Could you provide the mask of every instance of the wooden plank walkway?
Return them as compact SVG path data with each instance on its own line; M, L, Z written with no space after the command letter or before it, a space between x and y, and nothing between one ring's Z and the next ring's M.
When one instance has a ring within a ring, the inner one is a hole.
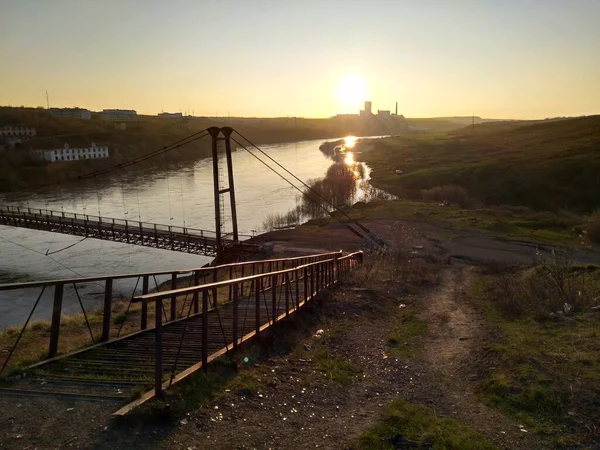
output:
M38 395L65 396L76 399L116 401L120 403L133 399L132 392L146 391L143 396L116 412L125 413L138 404L149 399L203 367L208 363L241 345L317 298L321 291L337 283L343 273L350 270L362 261L362 253L358 252L344 257L321 260L286 269L190 287L139 295L133 302L155 303L155 327L36 364L28 370L29 376L20 379L0 389L0 395ZM162 302L175 296L184 300L183 309L189 311L184 318L163 323ZM218 298L218 290L229 289L231 301L216 307L213 299ZM199 313L191 314L195 301L202 305Z

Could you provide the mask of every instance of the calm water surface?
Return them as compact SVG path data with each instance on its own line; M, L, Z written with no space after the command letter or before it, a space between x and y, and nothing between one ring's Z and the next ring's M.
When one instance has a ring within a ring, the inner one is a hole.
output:
M155 169L114 175L82 186L74 183L39 194L8 198L0 196L0 202L75 213L80 213L213 230L215 229L213 198L212 163L209 158L184 167L170 167L157 173ZM0 226L0 283L7 282L128 273L199 267L211 261L208 257L91 239L40 231ZM284 214L297 205L299 193L247 152L239 150L233 153L233 160L239 231L249 235L261 232L264 220L270 214ZM303 180L322 178L333 162L318 149L323 140L263 146L263 150ZM22 291L0 292L0 327L23 322L38 294L32 291L27 293ZM41 300L38 318L47 318L51 310L51 292ZM70 313L80 309L74 300L65 302L64 313ZM133 287L125 283L115 288L130 295ZM225 228L230 231L230 216L226 211ZM363 191L359 189L354 199L359 201ZM71 248L53 253L75 243Z

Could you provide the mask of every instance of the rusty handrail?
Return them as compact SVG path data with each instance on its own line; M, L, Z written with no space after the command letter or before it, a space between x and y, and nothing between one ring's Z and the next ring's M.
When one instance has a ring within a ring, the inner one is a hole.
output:
M197 272L212 272L220 269L268 263L276 263L286 261L296 261L304 259L312 259L341 254L341 251L298 257L273 259L263 260L247 261L235 263L230 263L217 266L203 266L198 268L136 273L72 278L59 279L27 282L0 284L0 291L18 289L22 289L35 287L52 286L58 284L65 284L87 282L103 281L109 279L115 280L120 279L176 274L180 275Z
M328 262L334 262L340 260L350 259L359 255L362 259L362 251L358 251L345 256L317 261L287 269L257 274L234 279L188 287L165 291L156 292L133 297L132 302L152 301L170 298L177 296L198 293L209 289L213 289L221 287L227 287L242 282L250 282L261 278L295 272L301 269L306 268ZM339 254L338 252L333 254Z

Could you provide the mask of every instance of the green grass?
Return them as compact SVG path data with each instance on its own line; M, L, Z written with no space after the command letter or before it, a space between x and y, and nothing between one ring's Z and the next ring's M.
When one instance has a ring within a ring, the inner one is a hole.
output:
M420 344L427 330L426 323L417 318L413 309L404 309L397 313L398 319L397 324L394 328L388 335L387 340L387 344L390 350L393 355L411 359L419 355L421 348Z
M403 400L395 400L387 406L386 411L376 425L370 430L362 435L359 440L352 448L370 450L380 449L417 448L475 450L495 449L496 447L465 425L455 420L438 416L431 410L422 406L409 403Z
M422 190L445 185L456 184L465 188L473 199L486 205L518 205L540 210L556 211L564 209L588 213L600 206L600 192L597 188L597 174L600 169L600 115L566 120L508 124L503 123L475 125L473 133L470 127L458 132L389 138L359 144L360 159L367 162L373 169L372 182L403 198L419 198ZM403 169L404 175L395 174L394 169Z
M600 388L600 315L596 312L580 312L564 320L539 320L527 314L519 319L512 319L503 314L500 306L484 299L479 282L476 292L480 299L479 304L486 306L488 318L499 330L498 338L489 346L487 366L492 367L480 386L482 399L485 403L498 409L524 423L533 431L545 435L555 446L586 445L599 445L598 435L592 432L597 425L596 418L600 405L597 393Z
M325 377L341 385L346 386L352 383L361 372L361 370L341 356L342 355L332 354L327 348L319 348L316 352L314 358L317 370L324 374Z

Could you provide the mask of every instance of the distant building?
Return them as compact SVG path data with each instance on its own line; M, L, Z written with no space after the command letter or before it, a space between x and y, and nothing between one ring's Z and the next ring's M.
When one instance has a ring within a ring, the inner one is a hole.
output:
M177 113L175 113L161 112L163 113L159 113L158 116L160 118L182 118L183 116L181 112Z
M0 128L0 138L31 138L36 136L36 132L35 128L26 127L22 126L4 126Z
M378 110L377 116L383 119L392 117L391 116L391 111L389 110Z
M63 148L59 149L37 150L31 150L30 154L32 158L41 161L51 162L66 161L72 161L90 159L109 158L109 151L107 146L97 146L93 141L90 147L76 148L70 148L68 144L65 144Z
M106 109L104 109L101 114L102 115L102 119L106 120L117 121L126 121L137 120L137 112L134 110L107 109Z
M114 128L117 130L126 130L127 128L127 124L124 122L118 122L114 124Z
M365 101L364 104L364 110L361 110L359 114L361 118L362 117L368 117L372 116L372 102L370 101Z
M50 114L54 117L69 118L87 120L91 120L91 111L86 109L76 107L74 108L50 108Z

